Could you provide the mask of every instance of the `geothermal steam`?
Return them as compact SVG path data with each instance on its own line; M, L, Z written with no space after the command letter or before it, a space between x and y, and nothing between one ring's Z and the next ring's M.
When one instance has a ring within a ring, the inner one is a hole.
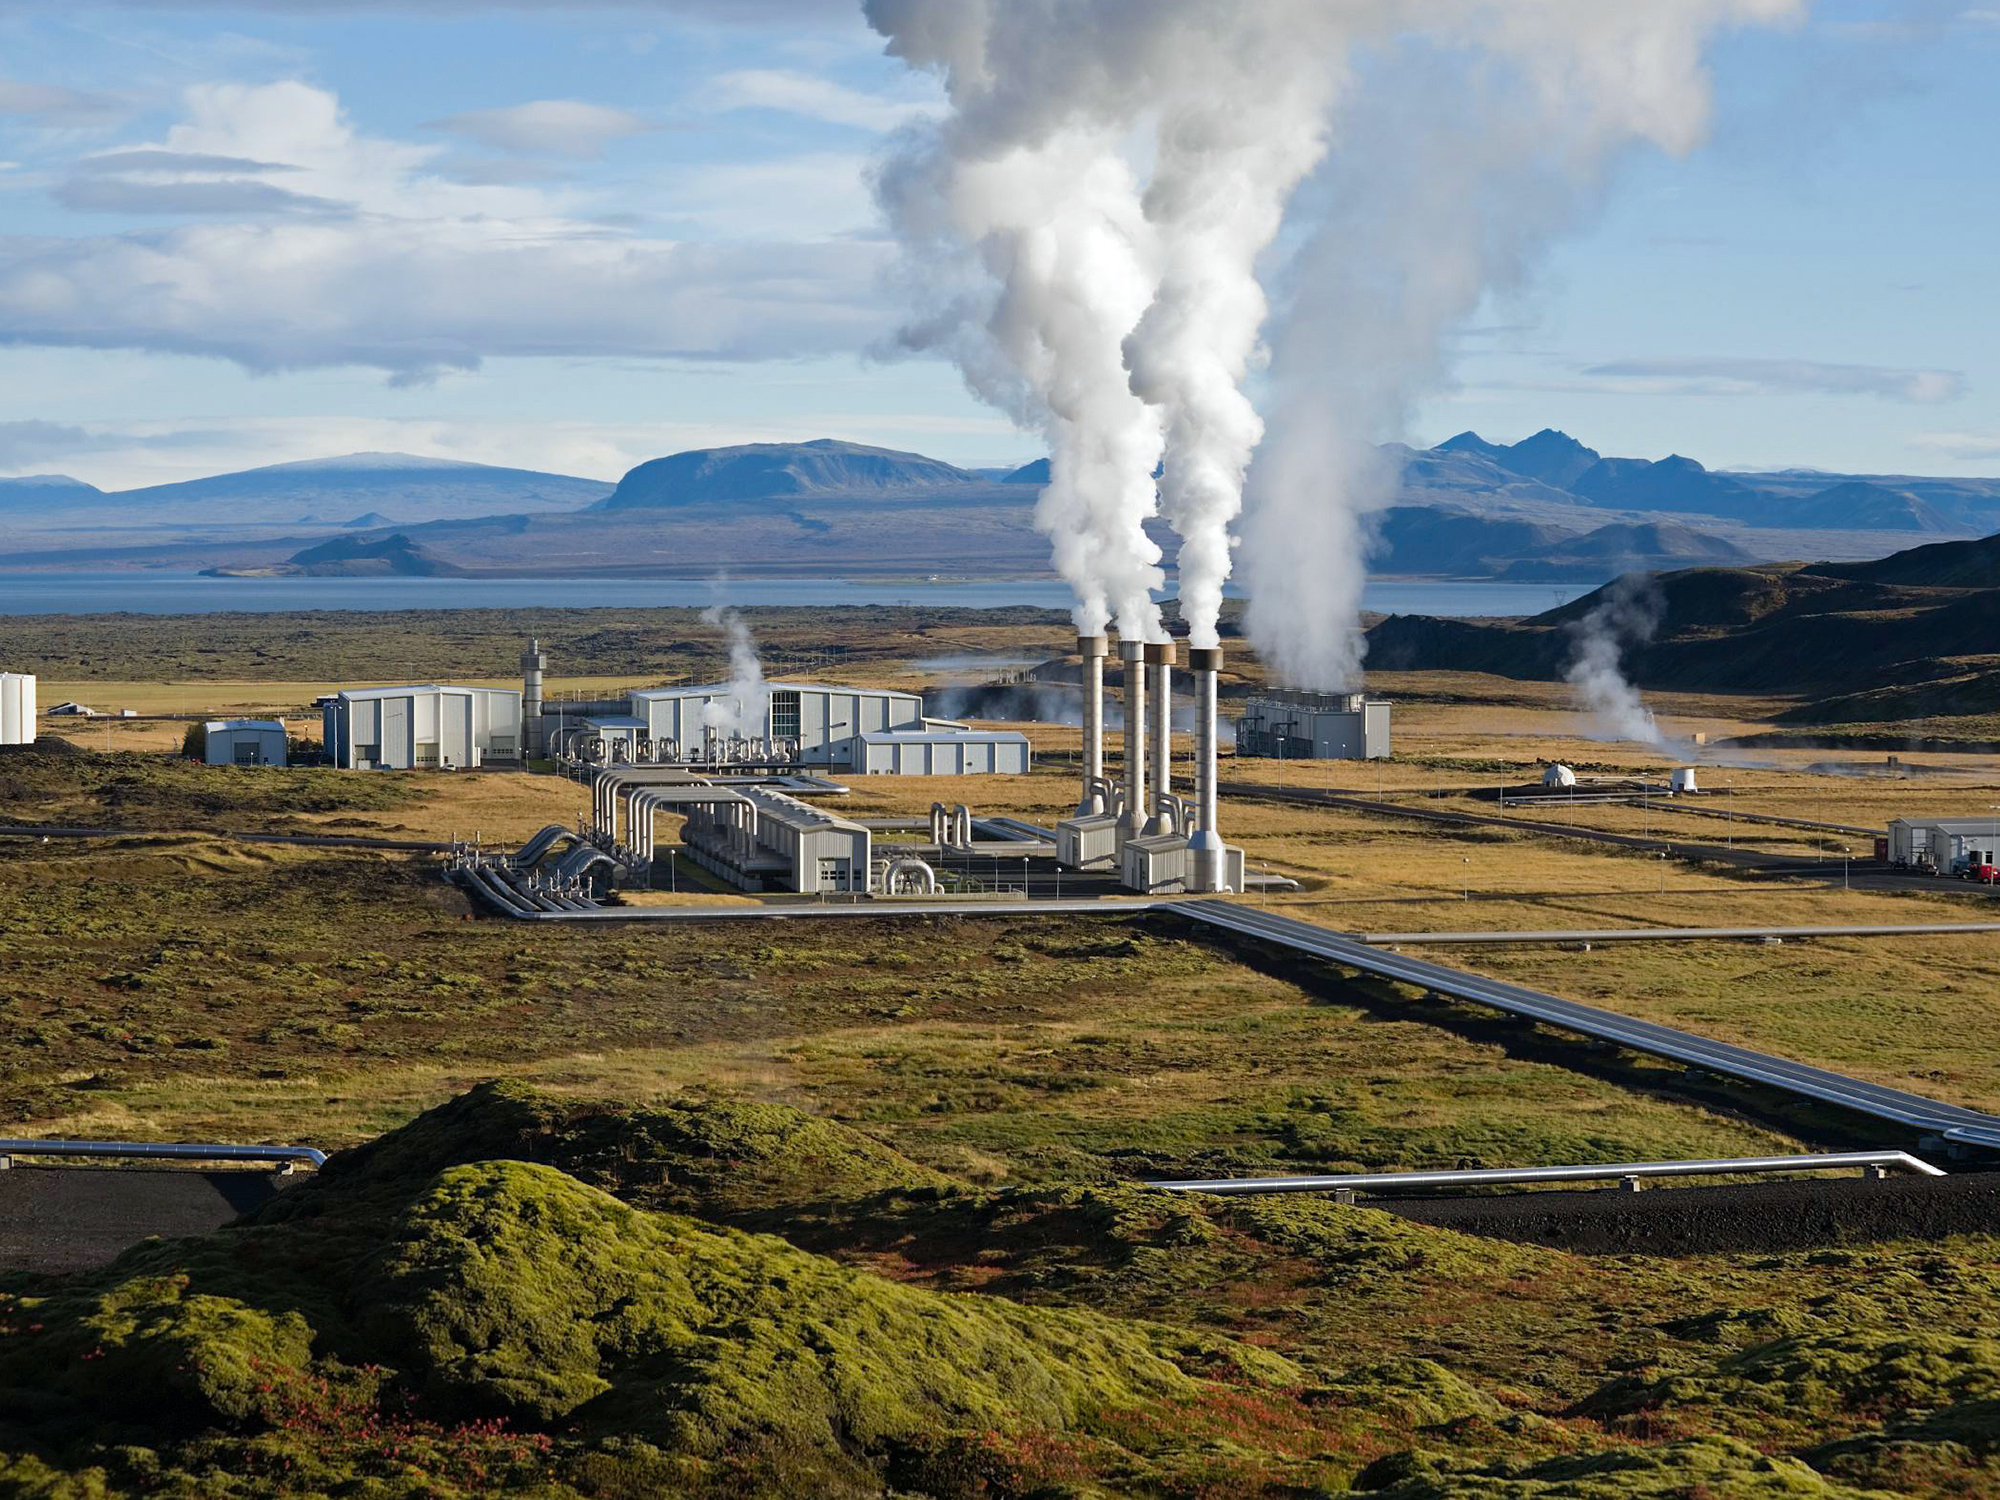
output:
M702 610L702 622L724 628L727 634L730 672L729 698L712 700L704 707L703 724L723 734L755 739L765 735L769 694L754 637L739 612L719 603Z
M1078 629L1155 635L1159 554L1144 525L1161 505L1180 539L1181 606L1195 644L1212 644L1233 545L1243 552L1254 641L1284 681L1323 689L1356 685L1367 516L1392 494L1398 477L1375 444L1397 434L1414 399L1444 379L1443 341L1491 292L1521 285L1545 245L1586 213L1620 151L1640 141L1680 153L1698 142L1708 110L1701 50L1719 26L1790 19L1804 0L1144 0L865 0L868 18L896 56L943 79L949 113L904 135L878 178L878 195L904 247L902 272L917 315L901 335L904 347L949 353L976 394L1048 439L1052 474L1037 517L1076 596ZM1268 278L1288 289L1272 349L1260 348ZM1244 384L1269 354L1268 437Z
M1656 581L1646 573L1627 573L1607 588L1600 602L1569 627L1574 653L1565 678L1577 691L1581 707L1590 714L1597 737L1659 745L1665 738L1620 664L1626 644L1641 645L1652 640L1663 616L1664 600Z

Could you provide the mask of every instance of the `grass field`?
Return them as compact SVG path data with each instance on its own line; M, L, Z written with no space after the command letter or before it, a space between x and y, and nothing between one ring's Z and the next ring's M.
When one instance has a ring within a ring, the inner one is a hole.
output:
M426 856L243 843L232 832L325 832L507 843L587 811L584 788L555 776L215 769L176 761L179 724L97 722L63 728L73 747L0 752L0 821L132 828L119 840L0 840L0 1109L13 1133L356 1144L402 1129L239 1231L150 1247L61 1286L0 1278L0 1492L46 1495L787 1495L1285 1497L1368 1491L1391 1500L1867 1500L2000 1494L2000 1255L1989 1237L1749 1255L1584 1257L1472 1238L1322 1201L1168 1200L1129 1186L1144 1177L1713 1156L1886 1143L1877 1129L1392 987L1261 963L1117 915L575 929L480 919ZM1512 809L1508 828L1445 829L1357 809L1229 800L1224 832L1299 889L1252 900L1343 931L1956 921L1996 909L1955 888L1882 894L1555 837L1538 819L1811 856L1813 834L1624 806ZM1985 1109L2000 1110L2000 942L1964 937L1423 950L1442 961ZM380 619L274 633L256 661L248 625L161 639L121 657L134 627L92 622L67 644L61 695L170 715L261 712L307 701L344 651L373 650L371 679L433 676L450 649L504 681L520 634L500 620L447 620L398 636ZM1654 748L1590 742L1556 689L1475 677L1397 679L1398 757L1380 765L1231 762L1226 779L1341 788L1429 808L1497 812L1478 792L1532 780L1551 758L1602 774L1662 773L1681 762ZM2000 776L1971 756L1904 755L1951 772L1894 781L1811 769L1850 753L1709 749L1703 806L1853 824L2000 804ZM839 808L852 816L922 816L936 799L1049 824L1073 808L1075 729L1023 725L1050 764L1025 778L859 778ZM1060 649L1061 622L912 619L841 619L848 677L918 684L933 657ZM598 686L702 664L668 611L540 621ZM1676 734L1754 735L1781 703L1682 696L1655 704ZM705 891L634 899L732 907L747 898ZM768 638L806 643L808 622L774 618Z

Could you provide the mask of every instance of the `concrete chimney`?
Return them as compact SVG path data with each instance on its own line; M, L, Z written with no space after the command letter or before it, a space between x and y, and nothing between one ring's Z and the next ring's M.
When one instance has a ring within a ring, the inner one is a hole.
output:
M1120 640L1120 654L1125 680L1125 712L1124 745L1126 761L1125 805L1118 824L1119 845L1142 834L1146 820L1146 672L1144 664L1144 644L1135 640Z
M1164 810L1164 799L1171 791L1171 679L1175 653L1173 641L1145 643L1144 658L1151 679L1153 736L1152 757L1152 779L1155 797L1162 802L1162 809L1149 812L1143 829L1148 835L1176 832L1172 814Z
M1224 653L1218 648L1190 648L1187 662L1194 677L1196 694L1195 727L1196 827L1189 838L1190 864L1187 885L1192 892L1213 893L1226 890L1226 850L1217 827L1218 676Z
M1108 647L1104 635L1080 636L1077 641L1077 651L1082 660L1083 719L1082 790L1077 816L1089 816L1105 812L1103 789L1103 666Z
M522 754L524 759L541 759L547 753L547 735L542 721L543 707L543 680L546 664L538 639L531 639L520 658L523 684L522 709Z

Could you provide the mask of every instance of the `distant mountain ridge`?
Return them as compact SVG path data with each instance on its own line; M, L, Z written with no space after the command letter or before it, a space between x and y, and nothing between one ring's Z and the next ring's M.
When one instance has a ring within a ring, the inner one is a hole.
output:
M791 444L751 444L683 452L644 463L627 472L611 495L591 508L603 511L669 508L768 499L782 499L832 495L915 495L990 487L992 480L920 454L868 446L830 438Z

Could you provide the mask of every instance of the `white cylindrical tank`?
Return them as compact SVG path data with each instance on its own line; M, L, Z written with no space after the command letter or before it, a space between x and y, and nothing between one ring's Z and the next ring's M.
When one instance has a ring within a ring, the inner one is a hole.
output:
M1676 768L1671 775L1671 788L1674 794L1689 794L1698 792L1695 767Z
M1147 741L1146 734L1146 700L1147 674L1144 662L1144 642L1120 639L1120 654L1125 680L1125 722L1123 739L1126 762L1125 806L1118 827L1120 847L1141 834L1145 822Z
M1106 812L1100 786L1103 775L1103 668L1107 647L1106 636L1100 635L1078 636L1077 648L1082 664L1083 716L1082 792L1077 811L1078 817Z
M1542 786L1549 788L1574 788L1578 782L1575 772L1565 764L1556 763L1549 766L1542 776Z
M37 678L32 674L0 672L0 744L33 744L37 733Z
M1227 852L1217 828L1217 722L1218 678L1222 663L1221 649L1193 647L1187 661L1196 683L1195 732L1196 826L1189 839L1191 864L1187 889L1201 893L1216 893L1226 890Z

